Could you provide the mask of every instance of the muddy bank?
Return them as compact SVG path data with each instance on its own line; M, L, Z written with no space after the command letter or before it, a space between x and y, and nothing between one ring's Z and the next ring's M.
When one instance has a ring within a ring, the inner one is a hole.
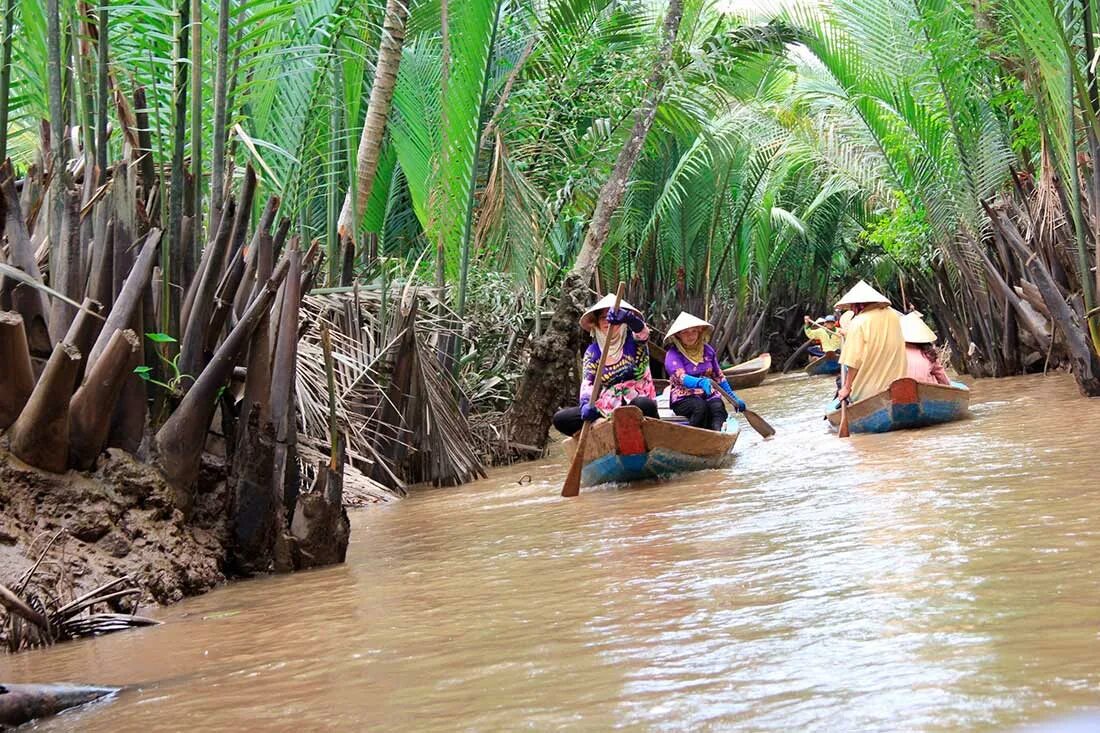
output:
M32 577L24 598L36 596L46 604L63 602L121 576L130 576L143 593L112 602L116 612L133 612L134 605L167 604L205 591L225 580L224 567L227 540L226 499L224 467L204 461L194 515L188 522L173 505L171 491L157 471L119 450L109 449L94 472L46 473L25 465L0 446L0 582L14 589L58 530L64 530Z

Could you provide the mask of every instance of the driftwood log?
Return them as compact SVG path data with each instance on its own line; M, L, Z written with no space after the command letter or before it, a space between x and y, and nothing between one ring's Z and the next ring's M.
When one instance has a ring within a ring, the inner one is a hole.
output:
M69 708L88 703L116 693L122 688L63 684L16 684L2 683L0 687L0 728L11 726L18 726L35 719L50 716Z

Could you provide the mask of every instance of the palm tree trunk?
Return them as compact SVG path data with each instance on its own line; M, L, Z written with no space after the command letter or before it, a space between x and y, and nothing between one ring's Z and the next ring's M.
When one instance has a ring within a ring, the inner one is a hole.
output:
M218 31L213 107L214 111L213 130L213 146L211 162L211 183L209 231L213 232L218 224L224 199L224 164L225 160L227 79L229 34L229 0L219 0Z
M202 88L202 0L191 0L190 34L191 54L191 82L190 86L191 118L191 164L190 168L193 176L193 222L191 236L186 238L184 246L189 248L188 258L192 263L197 255L198 243L203 241L202 236L202 154L202 107L203 101Z
M7 135L9 100L11 75L11 63L15 8L15 0L5 0L5 6L2 32L2 39L0 49L0 161L7 158Z
M601 189L587 234L571 271L564 281L562 294L547 332L533 343L531 356L507 419L512 442L537 447L545 445L553 412L566 398L574 386L571 376L582 341L578 321L588 295L589 285L610 229L611 220L621 203L629 176L654 120L683 13L683 0L670 0L663 28L663 35L657 61L647 81L647 91L635 115L633 127L617 159L610 176Z
M162 304L162 328L178 337L180 332L179 286L182 286L182 267L185 244L181 240L185 182L184 155L186 141L187 119L188 72L190 0L180 0L177 5L175 50L176 58L173 91L173 146L169 192L169 212L168 245L162 252L162 276L165 280L167 301Z
M367 111L357 153L355 199L353 207L351 190L346 195L338 222L338 233L342 236L354 236L371 193L399 67L408 16L408 0L388 0L384 19L379 52Z

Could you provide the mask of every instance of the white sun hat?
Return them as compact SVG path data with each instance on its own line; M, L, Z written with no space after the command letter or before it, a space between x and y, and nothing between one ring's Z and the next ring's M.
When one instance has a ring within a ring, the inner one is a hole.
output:
M890 300L861 279L857 284L848 291L834 306L838 309L845 309L857 304L881 303L889 304Z
M666 343L677 334L690 328L698 327L702 327L706 329L706 339L712 334L714 329L713 325L706 321L686 312L681 312L669 327L664 340Z
M926 325L918 312L912 312L902 317L901 321L903 338L905 342L917 344L935 343L937 339L936 334Z
M591 332L595 326L597 316L600 311L611 309L614 305L615 301L615 294L607 294L582 314L579 323L582 329L586 331ZM625 308L641 315L640 311L624 299L620 301L620 308Z

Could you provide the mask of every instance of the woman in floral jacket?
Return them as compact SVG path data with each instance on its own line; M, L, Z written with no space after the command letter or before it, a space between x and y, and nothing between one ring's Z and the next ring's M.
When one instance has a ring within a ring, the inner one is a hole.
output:
M580 326L594 336L584 355L578 406L559 410L553 417L554 426L563 434L572 435L580 430L584 422L608 416L616 408L623 405L637 406L646 417L659 418L655 390L650 370L648 343L649 331L639 311L623 299L618 310L612 309L616 297L609 294L586 311L580 319ZM601 354L606 348L607 354L602 376L602 387L595 404L591 400L596 378L596 371Z

